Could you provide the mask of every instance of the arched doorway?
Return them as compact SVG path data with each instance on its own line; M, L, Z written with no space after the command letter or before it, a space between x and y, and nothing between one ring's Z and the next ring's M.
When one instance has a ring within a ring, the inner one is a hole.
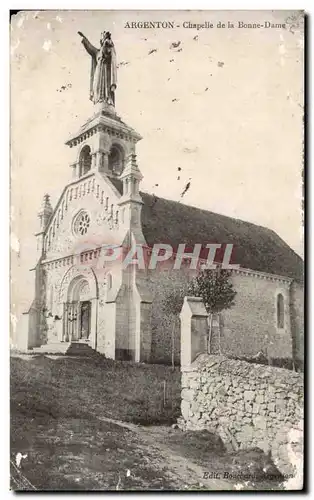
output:
M82 276L76 276L71 282L68 288L67 298L67 302L64 303L64 341L89 341L91 336L91 323L92 306L91 293L88 281Z
M98 283L94 271L89 266L73 265L65 273L61 281L58 296L58 316L63 320L58 322L58 338L62 341L79 341L90 342L91 347L96 349L97 339L98 292ZM91 305L83 305L83 302L87 302ZM85 329L82 330L82 324L85 325Z

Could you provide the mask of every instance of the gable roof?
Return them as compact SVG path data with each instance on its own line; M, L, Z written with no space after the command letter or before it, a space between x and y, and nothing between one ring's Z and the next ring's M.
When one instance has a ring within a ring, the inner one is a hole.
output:
M155 243L164 243L171 244L173 248L177 248L180 243L185 243L187 247L199 243L205 245L209 243L218 243L222 244L233 243L234 247L233 261L242 267L254 270L288 277L299 281L303 281L303 261L273 230L248 222L218 214L174 201L158 197L147 193L140 192L144 205L142 209L142 230L148 245L151 246Z

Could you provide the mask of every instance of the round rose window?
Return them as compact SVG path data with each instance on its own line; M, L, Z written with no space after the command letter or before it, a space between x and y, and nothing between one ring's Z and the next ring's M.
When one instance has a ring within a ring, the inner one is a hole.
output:
M87 232L90 225L90 217L88 213L84 211L81 211L77 216L74 221L74 223L73 228L76 235L85 235Z

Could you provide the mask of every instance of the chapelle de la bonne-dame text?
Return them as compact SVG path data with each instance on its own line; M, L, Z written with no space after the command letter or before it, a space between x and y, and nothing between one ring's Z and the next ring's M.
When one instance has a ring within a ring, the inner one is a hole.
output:
M266 28L285 29L286 26L285 23L273 23L269 21L265 21L256 23L251 23L240 21L229 21L223 22L219 21L215 23L207 21L203 23L193 23L189 21L184 21L183 23L179 23L174 21L133 21L131 22L127 21L124 26L125 28L138 29L154 29L158 28L167 29L173 29L181 27L191 29L195 29L226 28L230 28L259 29Z

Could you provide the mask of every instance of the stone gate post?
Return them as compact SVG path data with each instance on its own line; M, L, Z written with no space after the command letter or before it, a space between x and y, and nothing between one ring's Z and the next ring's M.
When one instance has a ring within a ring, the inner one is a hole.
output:
M198 355L202 353L207 353L208 331L207 319L208 315L204 305L202 299L198 297L191 297L185 296L180 316L181 324L181 370L191 365Z

